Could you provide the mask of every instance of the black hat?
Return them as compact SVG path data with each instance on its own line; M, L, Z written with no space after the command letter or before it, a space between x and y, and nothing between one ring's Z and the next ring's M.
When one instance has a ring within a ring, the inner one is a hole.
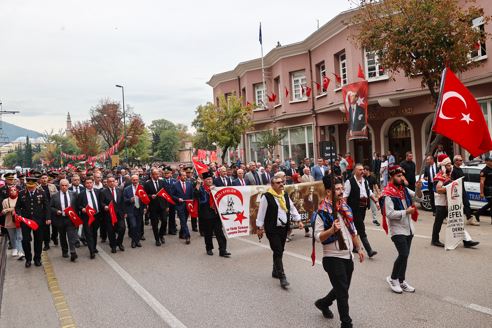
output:
M213 178L213 173L211 171L207 171L207 172L202 173L202 178L205 179L209 178Z
M165 172L172 172L172 170L171 166L164 166L163 168Z
M332 186L332 175L330 174L326 174L323 178L322 180L325 190L331 190ZM340 178L335 177L333 181L335 185L337 184L341 184L342 182Z
M4 179L14 179L15 174L13 173L5 173L3 176Z
M186 168L185 166L185 170L188 174L188 172L192 172L193 171L193 167L189 166L187 166Z
M17 178L21 179L25 177L25 174L20 172L17 174Z

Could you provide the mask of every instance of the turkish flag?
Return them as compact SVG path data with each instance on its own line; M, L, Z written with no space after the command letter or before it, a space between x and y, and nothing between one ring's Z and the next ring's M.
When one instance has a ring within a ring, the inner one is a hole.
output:
M173 205L177 205L176 204L170 195L166 192L164 188L162 188L156 195L163 198L168 202Z
M108 207L109 207L109 213L111 218L111 222L113 226L115 225L117 221L117 217L114 206L114 202L112 201L111 201Z
M323 79L323 89L326 90L327 90L330 82L330 79L326 76L324 76Z
M349 84L342 87L342 93L348 126L347 136L349 140L360 139L367 139L368 137L367 123L368 93L368 81L361 81Z
M306 86L306 96L309 97L311 96L312 88L308 86Z
M480 106L473 95L462 83L451 70L446 68L443 72L443 80L441 84L441 88L440 97L436 112L435 122L433 126L433 131L446 137L454 141L468 151L472 156L476 157L492 149L492 142L486 121Z
M21 216L14 213L15 220L18 222L21 222L25 224L31 229L34 231L36 231L39 227L38 223L35 221Z
M193 160L193 163L195 167L195 169L199 175L203 174L204 172L208 172L209 170L206 164Z
M185 200L186 205L188 212L192 218L194 218L198 217L198 201L197 199L195 200Z
M269 96L267 95L269 102L275 102L277 97L275 93L272 92L271 96Z
M316 85L317 90L320 91L321 89L321 84L317 82L314 81L314 82Z
M362 68L360 64L358 66L358 74L357 76L362 79L365 80L365 75Z
M287 87L285 87L285 96L287 99L289 95L289 91Z
M135 194L144 205L148 205L150 203L150 199L144 189L142 185L139 184L136 190Z
M77 214L74 209L70 206L66 208L65 207L64 213L69 217L73 224L77 227L83 224L83 222L79 216Z
M339 84L341 84L342 81L340 76L338 74L334 73L333 74L335 77L336 82Z
M91 207L92 206L87 205L85 209L86 209L86 213L88 217L88 222L89 228L95 220L95 218L96 210Z

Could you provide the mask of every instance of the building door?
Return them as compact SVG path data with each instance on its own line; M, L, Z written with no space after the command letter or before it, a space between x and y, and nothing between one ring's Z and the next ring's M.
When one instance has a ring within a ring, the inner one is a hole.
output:
M354 143L354 152L353 157L356 163L361 163L364 165L371 165L372 157L372 143L371 139L367 138L369 139L357 139L353 141Z
M401 120L397 120L393 122L389 128L388 135L388 142L389 150L395 155L396 163L400 163L401 161L405 159L405 153L412 150L411 135L410 129L408 125L405 121Z

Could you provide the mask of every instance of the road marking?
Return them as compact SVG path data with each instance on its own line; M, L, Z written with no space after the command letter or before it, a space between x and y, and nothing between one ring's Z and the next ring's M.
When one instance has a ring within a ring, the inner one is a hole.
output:
M156 313L164 322L172 328L186 328L186 326L180 321L155 298L141 285L126 271L110 256L105 252L102 248L98 247L99 255L120 277L127 283L129 287L133 289L135 293L141 297Z
M49 290L52 297L55 308L61 328L75 328L76 326L75 322L69 307L67 303L64 295L59 286L59 284L54 271L53 266L46 251L43 251L41 257L42 257L43 267L45 274Z

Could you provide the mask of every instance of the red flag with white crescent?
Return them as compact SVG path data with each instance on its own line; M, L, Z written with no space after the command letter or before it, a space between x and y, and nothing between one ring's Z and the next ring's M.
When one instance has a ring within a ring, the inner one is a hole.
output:
M195 167L195 169L199 175L203 174L204 173L209 171L207 170L209 170L207 165L203 163L193 160L193 163Z
M25 224L31 229L34 231L36 231L39 227L38 223L35 221L21 216L14 213L15 220L18 222L21 222Z
M143 204L147 205L150 203L150 199L144 189L142 185L139 184L136 190L135 194Z
M73 224L77 227L83 224L83 222L79 216L77 214L74 209L70 206L66 208L65 207L64 213L69 217Z
M111 201L108 207L109 209L109 213L111 218L111 222L113 226L117 223L117 217L114 206L114 202L112 201Z
M95 218L96 210L91 207L92 206L87 205L85 209L86 209L86 213L88 217L88 222L89 228L95 220Z
M156 195L163 198L168 202L173 205L177 205L176 204L170 195L166 192L164 188L162 188Z
M192 218L194 218L198 217L198 200L196 199L194 200L185 200L188 212Z

